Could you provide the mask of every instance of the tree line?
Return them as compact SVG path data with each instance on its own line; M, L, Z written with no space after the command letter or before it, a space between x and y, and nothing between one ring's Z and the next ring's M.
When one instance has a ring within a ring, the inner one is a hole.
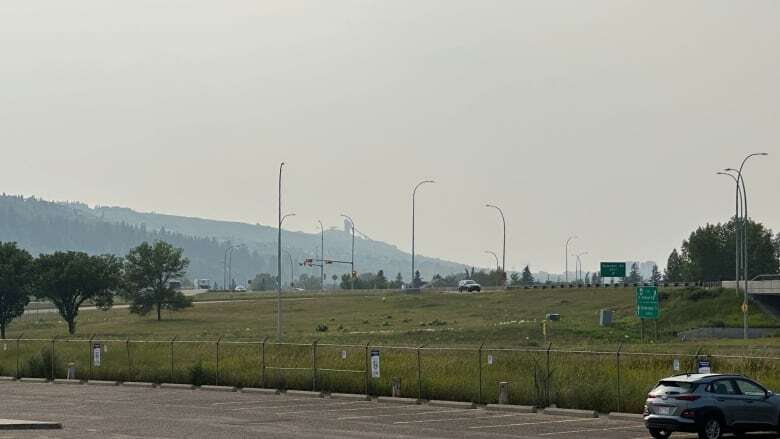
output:
M153 243L145 242L134 248L123 258L111 254L93 255L76 251L61 251L40 255L36 258L13 242L0 243L0 338L5 338L8 325L22 315L31 297L52 302L62 319L67 323L69 335L76 332L76 322L82 305L90 304L104 310L111 308L116 297L124 298L128 303L130 312L144 316L155 311L157 320L161 320L163 309L178 310L191 306L192 301L171 285L171 281L180 280L185 274L190 261L183 254L183 250L163 241L157 241Z
M699 227L682 243L680 250L674 249L669 256L665 273L665 279L672 282L693 280L700 281L713 281L734 280L736 261L736 232L738 223L732 218L728 223L709 224ZM749 220L746 225L748 248L748 280L763 274L777 274L780 270L780 235L774 236L772 231L760 223ZM740 233L742 220L739 221Z

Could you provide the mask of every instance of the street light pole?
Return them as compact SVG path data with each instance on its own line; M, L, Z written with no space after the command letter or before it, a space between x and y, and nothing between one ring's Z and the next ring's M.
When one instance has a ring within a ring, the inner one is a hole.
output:
M498 271L500 267L499 266L499 262L498 257L495 252L487 250L485 250L485 253L492 255L495 259L497 269L496 267L497 272Z
M239 246L232 246L230 249L229 255L228 270L228 290L229 288L232 283L232 256L233 250L234 250Z
M412 203L412 238L411 261L411 284L414 289L415 271L415 203L416 193L419 187L425 184L434 183L434 180L425 180L420 182L415 186L413 190Z
M321 272L320 277L321 291L324 291L324 267L325 263L324 258L324 228L322 222L319 220L317 220L321 229L321 245L320 270Z
M743 247L742 251L743 257L744 288L743 305L744 309L743 314L743 335L744 339L748 339L748 289L748 246L748 229L749 225L748 204L745 181L742 171L745 164L751 157L758 156L767 156L769 153L754 153L746 156L743 160L738 170L729 168L724 171L736 171L738 180L742 187L743 215L743 238L742 243Z
M495 205L490 204L486 204L485 207L489 208L493 208L497 210L501 216L503 227L503 235L502 258L502 264L501 268L504 273L506 272L506 224L505 217L501 208Z
M583 252L576 254L571 254L576 257L576 266L575 270L576 280L578 283L581 279L582 269L581 257L589 253L587 252Z
M278 228L277 251L277 332L277 342L282 342L283 335L282 326L283 322L282 315L282 309L281 296L282 290L281 267L281 233L283 220L289 216L292 216L293 214L282 216L282 173L285 163L281 162L279 169L278 198Z
M739 228L740 220L740 210L742 203L739 179L733 174L726 172L717 172L718 175L723 175L731 177L734 180L736 189L734 225L735 229L735 282L737 294L739 291L739 283L740 277L739 273L740 265L740 226Z
M355 276L354 261L354 256L355 234L355 227L354 222L351 217L345 214L340 215L350 221L352 235L351 256L351 271L350 276L351 282L350 289L354 289L354 280Z
M568 284L568 246L570 241L579 238L576 236L571 236L566 240L565 247L565 272L564 270L566 284Z

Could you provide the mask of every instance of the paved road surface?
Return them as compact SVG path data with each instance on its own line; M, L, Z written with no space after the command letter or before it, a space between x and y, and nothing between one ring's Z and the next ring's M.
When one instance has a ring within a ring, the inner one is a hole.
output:
M0 382L0 418L62 422L64 429L51 431L0 431L0 438L153 438L157 439L170 438L333 438L474 438L497 439L507 438L616 439L645 439L650 437L639 422L609 420L605 418L586 419L488 411L483 409L444 408L425 405L404 405L370 401L352 401L278 395L265 395L199 390L156 389L5 382ZM675 438L692 438L692 435L676 435Z

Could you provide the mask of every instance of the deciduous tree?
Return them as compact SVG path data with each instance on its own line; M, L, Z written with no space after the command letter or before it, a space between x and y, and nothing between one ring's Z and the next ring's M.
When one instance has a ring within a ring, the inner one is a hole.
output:
M6 335L6 329L12 320L22 315L26 306L29 302L30 287L32 282L32 266L33 260L31 256L26 250L18 248L16 243L0 243L0 338L5 339Z
M36 296L52 301L62 317L68 324L68 330L71 335L75 334L77 316L81 305L88 300L93 302L99 309L109 309L113 303L114 294L120 285L122 277L122 261L114 255L92 256L85 253L69 251L39 256L34 262L35 279L34 283Z
M167 309L175 311L192 306L192 301L180 292L169 285L169 281L181 279L184 275L189 262L183 255L183 250L162 241L158 241L153 244L145 242L130 251L126 257L125 270L125 294L130 304L130 312L145 315L155 309L157 320L161 320L161 309Z

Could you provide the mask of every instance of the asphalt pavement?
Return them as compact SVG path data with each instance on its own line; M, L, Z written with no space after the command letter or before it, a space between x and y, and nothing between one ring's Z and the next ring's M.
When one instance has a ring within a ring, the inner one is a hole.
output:
M313 397L296 395L275 395L199 390L16 382L0 381L0 418L58 422L62 423L63 430L29 431L0 431L0 438L156 438L366 438L556 438L645 439L650 437L639 420L614 420L607 417L587 418L495 411L478 408L449 407ZM674 438L691 438L695 436L679 434Z

